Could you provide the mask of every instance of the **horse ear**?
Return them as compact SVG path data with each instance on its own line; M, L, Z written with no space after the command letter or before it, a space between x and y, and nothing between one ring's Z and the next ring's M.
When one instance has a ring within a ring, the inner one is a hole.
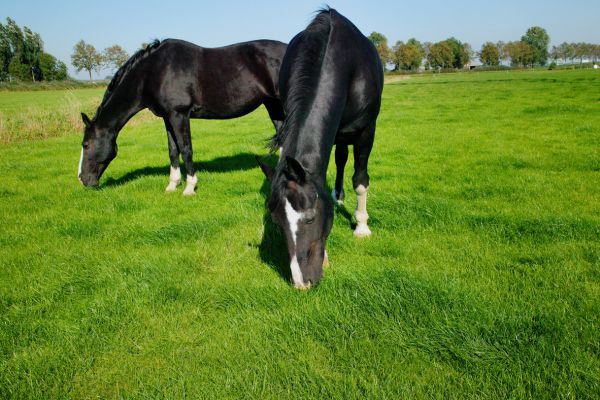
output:
M306 180L306 172L302 165L295 159L286 155L286 162L288 167L287 172L290 178L300 184L303 184Z
M255 156L257 162L268 181L271 182L275 171L274 170L273 168L261 161L259 157Z
M83 122L88 129L91 125L91 121L88 116L84 113L82 111L81 115Z

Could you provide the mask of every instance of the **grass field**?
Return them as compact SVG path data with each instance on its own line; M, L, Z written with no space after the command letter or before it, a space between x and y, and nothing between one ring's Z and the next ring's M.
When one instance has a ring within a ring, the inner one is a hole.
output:
M199 181L198 194L192 198L164 193L168 170L167 140L161 120L148 118L124 129L119 138L119 154L102 178L100 190L87 190L75 179L82 135L72 126L43 140L25 140L37 136L10 129L0 149L0 398L270 398L597 399L600 392L600 80L598 71L539 71L415 76L386 86L370 168L371 182L368 206L373 237L364 241L353 238L349 217L356 201L349 195L345 209L338 209L327 249L331 262L320 285L309 291L296 291L286 279L287 257L280 237L273 234L264 206L267 187L252 155L266 155L264 144L273 132L264 109L237 120L192 122ZM62 91L46 92L0 93L0 111L6 120L22 118L23 105L63 113ZM97 90L71 93L92 110L103 94ZM351 159L346 175L346 192L351 192ZM335 171L330 165L329 183Z

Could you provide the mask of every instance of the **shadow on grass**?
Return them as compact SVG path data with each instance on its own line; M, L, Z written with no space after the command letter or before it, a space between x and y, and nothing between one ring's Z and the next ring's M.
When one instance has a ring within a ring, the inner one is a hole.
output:
M234 171L251 170L249 169L258 168L254 154L248 153L242 153L231 156L219 157L209 161L195 162L194 166L197 171L216 173L222 173ZM127 173L121 177L117 178L109 178L100 186L107 187L122 185L142 177L151 176L163 176L168 177L169 173L170 165L162 166L150 166L135 170ZM185 177L185 170L181 172ZM184 168L182 163L182 170Z
M287 245L280 229L272 220L267 204L269 198L271 193L271 186L269 181L265 178L263 181L260 192L264 200L263 231L263 236L259 248L259 253L261 260L280 275L282 279L291 284L291 274L289 266L289 258L287 252ZM263 159L268 165L275 165L277 162L277 156L271 155Z
M356 224L352 219L352 214L346 209L345 205L338 205L334 204L334 216L337 216L345 218L348 222L351 229L352 230L356 229Z

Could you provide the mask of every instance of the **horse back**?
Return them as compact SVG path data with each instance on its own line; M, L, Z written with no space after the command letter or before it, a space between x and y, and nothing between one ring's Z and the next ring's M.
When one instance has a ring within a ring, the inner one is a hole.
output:
M338 133L342 136L351 136L352 133L361 131L375 121L379 112L383 87L383 66L375 47L358 29L354 24L335 10L330 10L332 27L329 42L330 49L328 57L332 63L343 59L348 69L343 72L344 76L341 77L347 88L346 99ZM341 137L335 140L342 140L345 138Z
M291 132L296 132L305 137L319 136L319 142L333 145L341 134L344 142L351 143L355 142L355 134L362 132L376 120L380 106L383 83L383 68L376 50L372 44L350 21L333 9L329 9L320 13L306 29L295 37L290 43L281 68L280 77L281 94L286 114L286 121L274 144L280 146Z
M181 40L169 39L162 42L160 50L155 53L145 72L144 92L148 107L160 115L168 110L182 111L188 109L192 118L233 118L246 114L259 106L267 98L279 99L278 78L279 69L286 47L284 43L265 40L246 42L218 48L206 48Z

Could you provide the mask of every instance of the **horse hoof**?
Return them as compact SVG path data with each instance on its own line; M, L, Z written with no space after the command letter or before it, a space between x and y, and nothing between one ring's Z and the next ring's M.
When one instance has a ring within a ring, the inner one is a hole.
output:
M197 183L197 179L196 175L187 175L186 183L186 187L183 193L184 196L191 196L195 194L195 191Z
M335 189L335 187L332 191L331 195L336 205L341 206L345 205L344 204L344 195L343 191L341 192L339 198Z
M365 238L370 236L371 235L371 231L370 230L366 224L359 224L354 231L354 236L358 238Z
M294 287L299 290L304 291L306 291L310 289L312 285L310 283L308 284L295 284Z
M171 181L167 187L166 186L165 192L169 193L174 192L175 192L179 183L180 182L175 182Z

